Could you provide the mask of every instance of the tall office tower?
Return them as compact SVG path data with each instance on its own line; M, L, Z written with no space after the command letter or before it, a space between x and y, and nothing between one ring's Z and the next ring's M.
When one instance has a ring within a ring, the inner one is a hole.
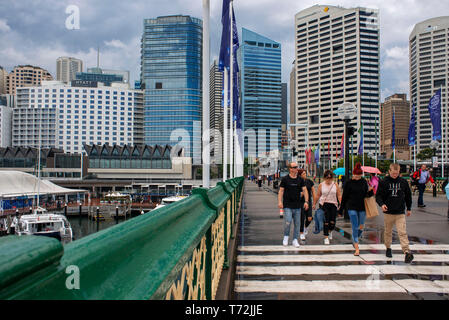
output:
M12 95L16 95L16 88L22 87L39 86L43 80L53 80L53 78L48 71L39 67L28 65L20 65L15 67L7 77L7 93Z
M430 147L430 143L432 140L432 126L428 109L429 101L439 88L442 90L441 96L442 102L441 114L442 124L441 124L444 147L444 162L447 163L449 154L447 150L449 145L448 118L449 118L447 97L449 78L449 65L448 61L449 51L449 16L445 16L426 20L415 25L415 26L409 37L410 69L410 89L411 103L415 104L416 120L416 153L418 153L423 149ZM436 153L441 160L441 146Z
M179 144L184 148L186 157L193 157L193 164L201 164L202 82L202 20L193 17L177 15L178 16L167 16L144 20L144 30L141 42L141 84L145 87L144 106L144 138L145 144L175 145Z
M7 92L7 82L8 72L0 66L0 95L2 94L6 94Z
M282 124L286 124L289 122L287 121L288 115L288 111L287 92L288 88L287 87L287 83L281 83L281 122Z
M238 52L240 64L241 86L242 128L245 132L244 147L244 151L245 157L257 157L262 155L269 151L280 150L281 144L282 105L281 80L281 45L277 42L242 27L242 44Z
M350 123L358 129L363 124L364 153L376 154L376 134L375 126L379 118L380 90L379 57L379 29L378 10L358 7L349 9L339 7L315 5L296 14L295 19L295 38L296 48L295 52L297 77L296 87L297 99L296 119L297 123L308 123L308 138L309 148L324 144L327 155L328 145L331 144L330 152L332 164L336 159L336 153L340 154L340 145L344 129L344 122L338 117L338 108L345 102L351 102L358 108L358 114ZM304 151L307 145L305 129L298 127L296 131L299 160L304 163L305 159ZM360 135L356 134L353 138L353 153L357 153Z
M223 138L223 121L224 115L222 102L223 84L223 73L219 71L218 64L215 59L210 69L210 117L211 139L211 163L222 164Z
M392 127L393 111L395 115L395 144L396 154L395 156L397 160L410 160L410 148L408 144L408 133L410 117L410 103L407 99L406 94L395 94L386 98L384 103L381 104L380 119L380 152L388 159L393 159L392 138Z
M38 147L41 142L43 148L53 147L62 149L66 152L81 153L84 149L83 144L103 144L108 143L112 145L140 144L144 138L134 135L139 132L142 134L143 108L143 91L130 89L129 84L114 83L110 86L99 85L95 82L73 80L70 85L57 81L44 81L40 87L17 88L17 107L13 110L12 141L13 146Z
M76 80L76 72L83 72L83 61L79 59L71 57L59 57L56 61L56 74L57 72L56 79L57 81L61 81L67 83L72 80Z

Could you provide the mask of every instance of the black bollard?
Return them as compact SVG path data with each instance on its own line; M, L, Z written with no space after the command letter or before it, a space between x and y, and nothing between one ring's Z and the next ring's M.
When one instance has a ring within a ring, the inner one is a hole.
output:
M79 209L79 216L81 219L82 213L82 205L80 202Z
M29 212L29 214L32 214L32 207L30 207Z
M116 207L116 224L118 224L119 216L119 209L117 205Z
M96 220L97 224L97 233L99 230L99 207L97 207L96 216L97 222Z
M434 184L433 187L433 197L437 197L436 184Z
M65 204L64 209L64 215L67 216L67 204Z

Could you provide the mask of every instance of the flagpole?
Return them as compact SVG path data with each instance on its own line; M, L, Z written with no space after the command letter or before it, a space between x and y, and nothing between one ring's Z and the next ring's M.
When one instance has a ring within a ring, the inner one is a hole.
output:
M203 170L202 174L203 178L203 188L210 188L210 108L210 95L209 97L210 89L209 85L210 79L209 71L210 55L210 34L209 30L210 22L210 0L203 0L203 41L202 78L202 92L203 130L202 134L203 150Z
M233 135L234 137L233 120L233 14L232 16L233 8L233 0L230 0L229 6L230 24L230 76L229 74L230 80L230 84L229 88L230 94L230 134L229 132L230 140L230 179L234 178L234 142Z
M224 118L223 123L224 121L223 130L224 130L223 135L223 182L227 181L228 175L228 120L228 106L227 108L228 102L228 72L226 67L225 66L223 73L224 91L223 108Z
M444 114L443 101L442 83L440 86L441 97L440 95L440 103L442 112L441 113L441 122L443 122L441 125L442 129L441 136L442 136L441 143L442 150L441 151L441 157L442 169L441 174L442 172L442 176L444 179L444 140L445 136L444 132L445 128L444 123Z

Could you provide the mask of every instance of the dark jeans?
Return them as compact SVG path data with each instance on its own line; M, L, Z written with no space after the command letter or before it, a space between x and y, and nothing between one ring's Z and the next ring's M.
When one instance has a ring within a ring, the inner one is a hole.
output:
M423 205L424 205L423 200L423 195L426 188L426 184L420 184L422 183L418 184L418 189L419 193L418 198L418 206Z
M312 222L307 220L309 219L307 218L312 217L312 206L310 202L309 204L309 208L306 212L303 208L302 210L303 214L301 215L301 219L300 232L303 233L304 231L304 227L307 228L310 224Z
M324 236L328 236L330 231L333 231L335 228L337 213L337 208L334 204L330 203L324 203L323 208L322 206L324 213Z

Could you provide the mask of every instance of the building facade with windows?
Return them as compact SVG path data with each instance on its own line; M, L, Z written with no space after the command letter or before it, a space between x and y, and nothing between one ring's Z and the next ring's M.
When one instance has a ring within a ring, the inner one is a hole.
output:
M393 112L395 115L395 138L396 160L410 160L410 148L408 144L408 135L410 116L410 103L407 99L406 94L395 94L387 98L381 105L380 120L380 151L382 155L388 159L393 159L392 138L392 126Z
M201 132L202 110L202 21L194 17L177 15L178 16L167 16L144 20L144 30L141 41L141 84L145 89L144 102L144 140L145 144L153 145L157 144L164 145L182 145L187 157L193 157L194 164L201 164Z
M295 86L296 102L296 123L304 123L308 125L308 142L303 128L295 128L299 162L305 163L305 150L307 146L311 147L324 145L327 152L330 143L331 164L335 162L340 152L340 145L344 129L344 122L338 117L338 107L345 102L351 102L358 108L358 114L350 123L358 130L363 123L364 141L364 152L373 154L377 151L376 142L376 123L379 124L380 87L379 48L379 14L377 9L361 8L346 8L331 6L315 5L296 14L295 19L295 60L296 82ZM353 138L354 143L352 151L356 154L361 136L357 133Z
M59 57L56 61L56 80L61 81L67 83L71 81L76 79L76 73L83 72L83 61L79 59L71 57Z
M245 132L244 147L244 153L245 157L258 157L271 151L280 150L281 146L282 102L281 69L281 44L268 38L242 27L242 44L238 52L241 82L241 88L242 128Z
M219 164L223 163L222 159L223 153L223 133L224 123L223 96L223 72L220 72L218 68L218 64L215 59L210 69L210 118L211 140L211 163Z
M41 87L17 88L17 106L14 110L12 129L12 143L14 147L31 147L58 148L70 153L82 153L84 144L102 144L107 143L114 145L139 144L143 143L143 91L130 89L128 84L120 84L114 83L110 86L105 86L101 83L73 80L70 85L56 81L44 81Z
M7 94L16 95L16 88L23 87L39 86L42 81L53 80L53 78L50 73L46 70L39 67L28 65L20 65L15 67L9 74L7 78L7 85L6 83L7 90Z
M441 88L441 100L442 104L441 113L442 124L441 125L443 142L445 151L444 158L445 164L449 159L449 152L447 151L449 144L449 132L447 128L449 123L448 100L449 66L449 16L444 16L426 20L415 25L409 37L410 67L410 90L411 104L415 103L416 123L416 153L419 153L422 149L429 148L432 140L432 132L433 130L428 109L429 102L432 96ZM441 160L441 146L437 151L437 155Z

